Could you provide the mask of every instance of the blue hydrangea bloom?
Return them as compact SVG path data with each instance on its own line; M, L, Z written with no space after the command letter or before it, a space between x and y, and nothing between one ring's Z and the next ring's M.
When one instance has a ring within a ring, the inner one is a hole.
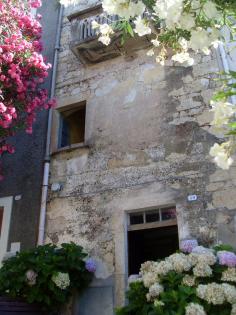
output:
M89 272L93 272L93 274L96 270L96 263L92 258L88 258L85 263L85 267Z

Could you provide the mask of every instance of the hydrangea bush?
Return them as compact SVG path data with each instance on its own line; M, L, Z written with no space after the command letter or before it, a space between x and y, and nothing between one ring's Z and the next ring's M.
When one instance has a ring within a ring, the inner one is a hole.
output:
M60 248L49 244L27 251L23 251L3 262L3 266L0 270L0 295L11 297L17 299L22 299L29 303L37 303L45 310L51 310L55 311L66 303L74 290L81 292L87 288L93 277L96 267L95 262L90 258L86 254L81 247L73 243L68 244L62 244Z
M127 295L130 303L126 306L117 310L117 315L220 315L236 315L236 256L230 247L217 246L213 249L206 248L197 244L196 240L188 240L181 243L181 252L173 254L161 261L149 261L142 264L139 277L130 283Z
M23 129L28 133L32 133L32 125L35 120L37 111L44 108L54 105L54 100L48 101L48 94L46 89L39 88L44 81L48 74L50 64L46 63L41 53L42 49L41 37L42 33L42 29L40 23L40 15L33 17L30 13L31 8L38 8L41 4L41 0L1 0L0 3L0 157L6 153L14 153L14 148L7 141L8 137L15 135L18 131Z

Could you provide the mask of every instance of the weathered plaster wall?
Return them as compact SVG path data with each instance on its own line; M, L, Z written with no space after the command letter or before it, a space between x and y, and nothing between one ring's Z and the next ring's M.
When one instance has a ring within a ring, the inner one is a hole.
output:
M164 67L158 65L141 50L136 56L122 57L92 66L83 66L71 53L68 46L70 38L69 22L65 18L62 36L62 49L60 53L57 83L57 95L59 99L59 106L86 100L87 104L85 142L86 147L55 153L52 158L51 173L51 183L59 182L64 186L60 192L51 192L48 203L47 222L47 240L56 243L67 241L74 241L83 245L90 253L100 261L98 273L100 278L115 277L115 305L121 304L124 299L124 291L126 284L126 223L127 213L132 210L172 204L176 204L180 239L188 237L196 237L205 244L218 241L229 242L236 247L236 197L234 193L236 182L236 169L235 165L228 172L217 169L208 155L209 149L216 139L209 129L209 101L215 88L212 72L218 71L219 67L216 56L197 56L197 64L190 68L174 67L171 63ZM189 203L187 199L188 194L197 194L199 200ZM56 132L54 129L53 139L55 143Z

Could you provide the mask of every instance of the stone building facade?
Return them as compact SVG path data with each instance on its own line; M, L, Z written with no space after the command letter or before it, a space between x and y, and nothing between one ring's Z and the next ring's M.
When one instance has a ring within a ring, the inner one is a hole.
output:
M82 245L97 260L98 268L95 281L84 297L75 306L76 314L113 315L113 308L124 303L124 295L127 284L129 257L128 239L129 221L130 214L169 206L176 207L176 212L179 240L192 237L197 238L202 244L210 244L221 241L236 246L236 168L234 164L229 171L223 171L217 168L209 156L209 148L217 140L209 126L211 115L209 111L209 101L216 87L213 73L222 68L220 56L216 52L210 56L197 56L195 65L188 68L174 66L171 62L163 67L147 56L145 49L94 64L85 64L70 50L71 36L71 22L68 18L96 4L85 1L65 9L62 30L56 90L58 104L54 112L52 139L51 184L59 184L60 190L51 190L48 199L46 235L46 242L60 243L73 241ZM82 105L86 107L84 140L80 143L62 146L58 140L63 127L60 122L64 112Z

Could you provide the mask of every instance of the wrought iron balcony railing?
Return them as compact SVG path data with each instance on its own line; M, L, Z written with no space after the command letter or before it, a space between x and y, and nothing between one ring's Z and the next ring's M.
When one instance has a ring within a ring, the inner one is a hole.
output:
M94 20L101 24L105 23L110 24L115 23L118 19L118 15L105 15L102 11L101 5L91 9L72 15L68 17L71 23L71 38L70 47L74 54L84 63L89 63L91 64L96 63L120 56L132 53L132 54L137 50L145 48L150 46L150 39L146 36L142 37L137 40L137 38L128 40L125 45L121 45L121 33L117 31L112 37L110 46L105 46L100 42L98 41L98 37L95 30L92 27L92 21Z

